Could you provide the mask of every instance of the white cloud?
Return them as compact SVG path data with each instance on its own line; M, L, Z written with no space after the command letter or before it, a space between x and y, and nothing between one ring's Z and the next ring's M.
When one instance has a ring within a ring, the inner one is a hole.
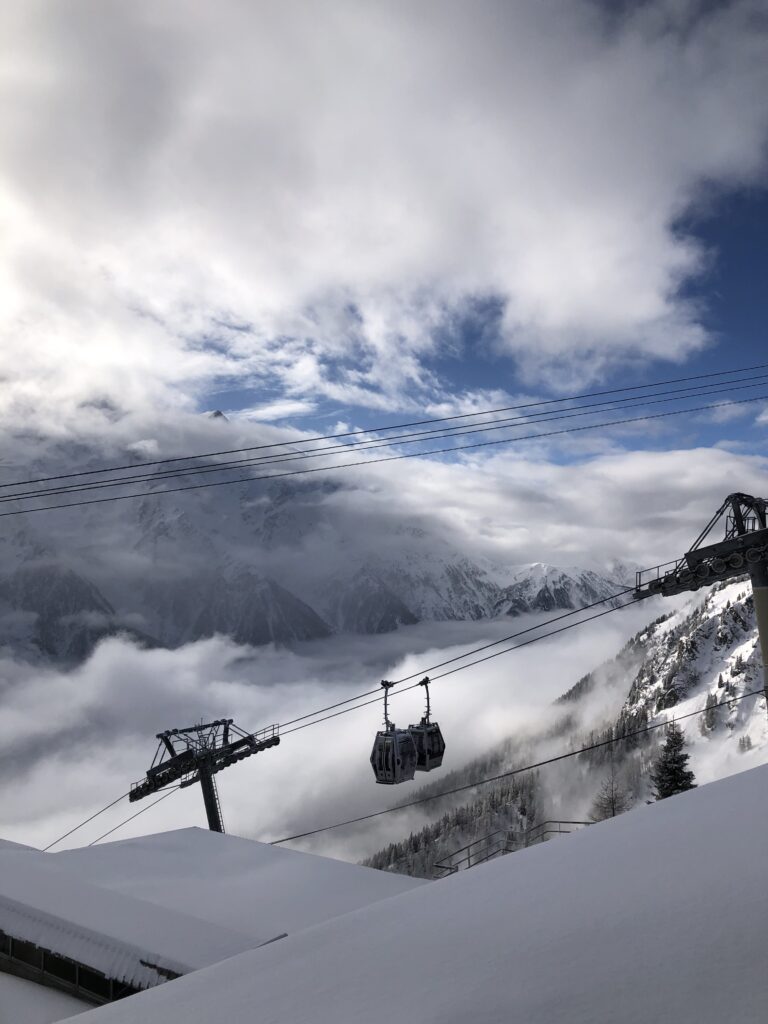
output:
M272 421L284 419L294 416L305 415L314 411L316 407L312 402L293 399L285 399L231 412L227 415L260 421Z
M560 565L593 563L602 566L615 557L647 566L681 556L729 492L768 494L768 462L764 457L712 448L662 451L622 451L619 447L602 455L598 450L562 464L552 460L553 449L510 448L491 455L469 456L463 465L441 464L421 459L416 474L406 461L365 470L380 483L372 498L380 507L382 494L398 493L398 515L415 517L427 510L459 547L506 562L548 561ZM336 500L350 502L349 494Z
M318 396L375 407L444 400L441 383L428 368L428 357L457 349L451 325L471 297L496 295L505 303L498 348L516 357L529 377L565 386L598 376L615 359L665 358L679 361L708 341L696 309L677 294L679 285L700 271L709 257L679 226L684 215L715 189L759 181L764 173L768 39L760 0L714 5L656 0L614 15L596 3L370 4L339 0L329 3L134 3L123 6L17 1L3 6L4 71L0 103L5 139L0 197L4 226L0 268L6 334L0 359L5 411L28 420L48 413L54 421L83 401L106 398L127 409L191 400L214 377L271 383L295 401Z
M0 772L14 783L3 787L3 838L44 846L114 798L143 776L156 749L155 732L202 719L230 716L242 727L253 729L288 719L372 688L382 676L405 674L528 624L510 623L427 624L384 637L342 638L302 645L301 654L272 648L248 649L218 637L173 651L142 651L120 640L105 641L85 665L69 673L0 660L0 689L3 701ZM375 732L380 726L381 708L378 704L285 737L282 744L218 776L226 826L233 832L268 840L386 806L414 791L423 778L392 793L375 784L368 760ZM582 629L567 646L551 640L435 683L431 700L448 742L447 768L454 768L508 737L552 720L551 702L601 659L609 657L648 618L643 608ZM115 838L205 823L200 792L194 787L170 798L126 827ZM312 842L315 848L351 859L367 855L402 832L405 823L384 819L362 830L331 833ZM63 843L61 848L91 841L141 807L124 802ZM422 710L423 694L414 691L393 697L391 710L395 720L414 719Z
M137 505L126 503L16 521L0 542L3 561L54 547L63 561L96 582L118 607L122 581L130 608L132 582L147 582L146 566L184 572L200 558L209 566L240 561L280 574L337 569L363 550L402 555L411 541L396 528L425 529L424 549L436 541L471 557L486 556L500 562L548 561L563 565L609 562L616 557L648 566L681 555L729 490L768 494L767 459L718 449L656 452L602 451L561 466L544 447L505 451L452 464L426 460L369 467L316 480L343 485L288 495L282 506L269 506L274 547L266 554L254 533L259 489L246 504L240 488L223 488L210 497L174 495ZM105 642L87 664L71 672L0 659L0 776L15 780L4 788L2 816L7 837L44 844L119 793L146 769L156 731L203 717L229 715L250 728L283 720L367 689L384 677L400 677L452 656L454 647L478 644L524 627L518 618L512 622L425 624L378 637L347 637L301 644L295 650L245 649L219 638L171 650L140 651L118 639ZM227 825L236 832L273 837L386 805L366 762L381 710L374 707L289 737L282 746L221 777ZM548 703L662 609L645 605L570 634L569 643L530 648L446 680L432 695L450 742L451 767L546 714ZM205 450L221 444L222 424L199 418L171 419L141 424L144 449L163 456L176 450ZM203 822L199 794L184 792L137 819L126 834ZM321 841L324 851L358 857L391 838L385 825L351 839L345 834ZM296 433L232 422L223 425L231 447L254 442L254 432L278 440ZM81 841L92 839L130 813L123 805L95 823ZM45 470L41 443L27 438L19 459ZM411 694L392 704L398 719L418 710L419 698ZM113 439L130 435L129 422L115 425ZM69 456L88 464L87 451L79 445ZM51 455L61 461L67 447L56 444ZM281 523L288 541L279 547Z

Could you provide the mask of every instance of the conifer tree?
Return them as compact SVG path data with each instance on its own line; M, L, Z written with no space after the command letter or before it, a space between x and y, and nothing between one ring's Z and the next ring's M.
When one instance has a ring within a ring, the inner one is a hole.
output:
M680 727L673 722L668 728L666 741L656 761L650 774L656 801L696 787L694 773L686 767L690 755L684 751L685 739Z
M719 702L715 693L709 693L706 702L706 709L702 721L702 732L705 733L714 729L717 724L717 706Z

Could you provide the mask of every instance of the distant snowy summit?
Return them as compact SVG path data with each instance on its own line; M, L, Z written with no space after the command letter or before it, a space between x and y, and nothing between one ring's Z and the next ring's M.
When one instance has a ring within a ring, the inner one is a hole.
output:
M545 612L563 609L576 609L614 597L624 589L616 580L602 576L591 570L575 568L563 569L543 563L534 563L520 571L519 575L509 586L505 587L495 610L496 614L517 615L532 612Z
M426 569L424 565L372 562L337 570L323 581L314 575L305 588L298 586L292 573L293 590L240 562L194 566L194 571L148 573L138 588L114 578L107 585L109 597L85 574L51 563L27 562L0 577L0 643L21 655L76 662L86 657L100 639L120 633L143 645L174 647L221 633L242 644L288 643L325 637L337 632L380 634L423 621L463 621L579 608L615 595L617 584L588 570L564 570L539 564L518 571L506 588L492 581L480 566L457 555L456 560Z
M622 584L591 569L557 567L543 563L503 566L466 553L428 517L406 517L367 492L343 488L331 479L304 484L285 481L231 486L186 496L169 495L78 510L71 529L59 535L46 529L42 518L26 520L11 541L0 546L0 643L21 656L81 661L101 638L123 632L141 643L172 648L216 634L228 635L240 644L291 643L341 633L378 634L423 621L464 621L580 608L616 594Z

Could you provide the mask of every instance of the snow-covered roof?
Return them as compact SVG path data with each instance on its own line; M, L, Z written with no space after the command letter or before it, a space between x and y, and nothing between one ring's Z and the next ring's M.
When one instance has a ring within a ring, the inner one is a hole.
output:
M357 865L196 828L186 829L64 852L54 856L56 867L85 880L178 911L189 913L205 920L253 936L259 943L321 922L350 911L424 885L423 881L367 868Z
M0 930L16 939L24 940L88 966L130 986L145 987L164 981L168 974L183 974L231 956L257 944L253 937L95 885L57 868L53 856L34 851L8 849L0 851ZM264 941L275 937L265 930Z
M343 916L141 994L85 1014L81 1024L123 1024L156 1019L167 1024L205 1024L217 1020L260 1020L287 1024L390 1023L394 1017L434 1024L463 1022L545 1024L608 1021L636 1024L662 1020L685 1024L722 1024L722 1020L757 1021L768 1020L768 994L763 953L768 904L762 856L768 844L768 767L762 767L631 812L568 837L506 857Z

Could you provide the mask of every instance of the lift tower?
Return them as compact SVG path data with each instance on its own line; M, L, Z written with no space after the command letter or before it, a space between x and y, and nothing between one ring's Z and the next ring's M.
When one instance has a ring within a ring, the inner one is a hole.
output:
M184 788L199 782L201 786L209 829L218 832L224 832L220 803L214 776L223 769L245 758L276 745L280 742L278 724L254 733L245 733L236 726L232 719L221 719L180 729L173 729L157 734L156 738L160 741L154 758L145 778L131 787L128 799L133 803L173 783L179 783L179 788Z
M758 631L762 655L764 691L768 711L768 500L741 493L733 493L728 496L686 554L677 561L638 572L634 596L639 599L655 595L667 596L697 590L701 587L749 573L752 583ZM719 541L705 543L719 522L724 522L725 537Z

